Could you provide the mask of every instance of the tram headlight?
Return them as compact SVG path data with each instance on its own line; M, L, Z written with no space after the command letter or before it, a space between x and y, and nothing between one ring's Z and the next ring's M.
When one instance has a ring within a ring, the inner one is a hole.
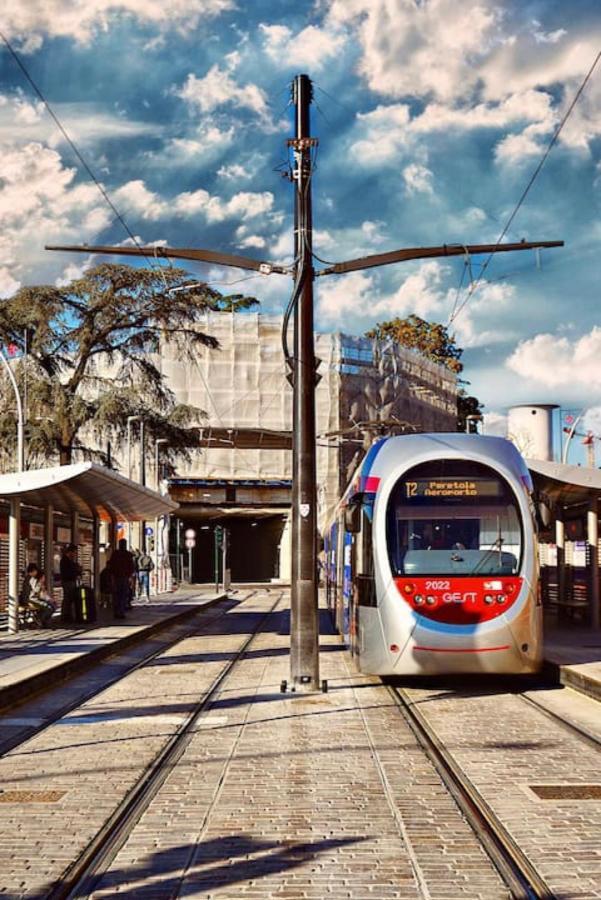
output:
M497 599L497 603L502 604L504 604L505 603L507 598L503 595L498 595L496 599Z
M414 600L415 605L419 606L423 605L424 601L424 600L423 596L419 595L415 595Z
M485 595L484 596L484 603L488 605L494 603L494 598L491 594L487 594Z
M431 595L427 595L426 598L426 603L429 605L433 605L437 602L435 597Z

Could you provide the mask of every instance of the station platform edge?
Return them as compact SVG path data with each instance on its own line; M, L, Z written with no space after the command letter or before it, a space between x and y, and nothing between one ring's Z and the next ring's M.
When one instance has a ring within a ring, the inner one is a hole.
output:
M93 664L145 639L161 629L193 617L201 610L225 598L227 594L200 588L194 591L188 590L156 597L150 605L134 605L128 620L117 623L106 618L90 627L52 629L43 631L22 631L15 635L0 633L0 712L32 697L47 687L49 679L58 682L79 672ZM544 673L551 681L574 689L601 702L601 634L584 628L560 628L548 624L545 630Z

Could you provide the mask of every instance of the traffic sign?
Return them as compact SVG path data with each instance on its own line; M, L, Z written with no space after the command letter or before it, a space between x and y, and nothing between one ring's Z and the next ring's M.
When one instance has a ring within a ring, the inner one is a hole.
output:
M196 546L196 542L194 538L186 538L185 540L185 544L186 548L191 549L195 547Z

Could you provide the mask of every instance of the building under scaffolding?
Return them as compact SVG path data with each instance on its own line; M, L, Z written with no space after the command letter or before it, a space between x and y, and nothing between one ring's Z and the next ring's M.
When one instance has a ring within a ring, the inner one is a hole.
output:
M162 345L161 368L178 401L199 407L207 413L197 454L169 482L169 494L181 505L171 541L178 570L186 531L195 530L197 543L190 554L192 580L210 581L214 571L214 525L225 525L229 533L229 564L233 581L258 581L289 577L289 518L291 487L292 390L287 380L281 345L281 317L256 314L209 313L200 328L220 340L219 350L200 348L194 364L182 360L169 345ZM325 522L365 449L378 434L411 431L456 431L457 381L453 373L410 350L394 344L337 333L316 335L319 382L316 390L319 524Z

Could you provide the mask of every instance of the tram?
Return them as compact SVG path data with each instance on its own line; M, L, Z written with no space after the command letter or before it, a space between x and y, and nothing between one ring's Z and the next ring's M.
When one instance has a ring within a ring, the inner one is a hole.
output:
M536 526L530 473L515 446L501 437L459 434L417 434L382 438L371 446L343 497L324 537L326 591L328 604L336 624L363 672L382 675L428 675L454 673L491 673L518 674L538 671L542 661L542 609L539 596Z

